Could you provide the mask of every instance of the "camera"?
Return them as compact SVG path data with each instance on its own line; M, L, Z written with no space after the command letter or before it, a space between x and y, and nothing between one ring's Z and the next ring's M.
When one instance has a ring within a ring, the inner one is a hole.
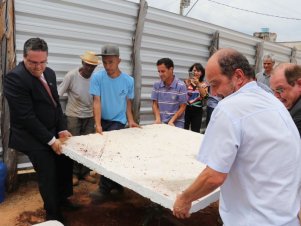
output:
M194 72L192 71L190 72L189 73L189 77L191 80L194 76Z

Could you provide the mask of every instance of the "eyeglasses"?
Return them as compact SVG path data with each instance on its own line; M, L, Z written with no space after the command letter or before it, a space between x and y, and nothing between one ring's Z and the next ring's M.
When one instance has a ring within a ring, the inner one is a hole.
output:
M276 89L272 91L275 93L280 94L284 92L284 88L276 88Z
M45 66L49 63L46 61L38 62L32 61L28 59L26 59L28 63L32 66L36 67L40 65L43 66Z

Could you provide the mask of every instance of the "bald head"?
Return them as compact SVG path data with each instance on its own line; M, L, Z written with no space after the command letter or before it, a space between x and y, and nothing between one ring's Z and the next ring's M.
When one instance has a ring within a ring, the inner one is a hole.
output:
M246 77L249 78L253 78L254 76L254 72L247 59L244 55L237 51L233 49L229 48L224 48L226 49L221 49L216 52L212 57L212 58L216 58L221 70L222 74L229 77L230 78L232 77L236 69L241 69Z
M253 80L254 76L253 70L245 56L239 52L233 49L225 48L217 51L208 61L206 68L206 77L211 87L211 91L213 95L217 95L222 97L226 97L236 91L248 82Z
M277 66L272 72L270 80L270 84L271 88L273 91L275 96L284 104L287 109L291 109L301 96L301 66L299 65L294 64L290 63L282 63Z
M272 72L272 76L276 76L280 74L283 74L285 77L288 83L293 86L296 80L299 80L297 79L301 78L301 66L291 63L282 63L275 67L275 68Z

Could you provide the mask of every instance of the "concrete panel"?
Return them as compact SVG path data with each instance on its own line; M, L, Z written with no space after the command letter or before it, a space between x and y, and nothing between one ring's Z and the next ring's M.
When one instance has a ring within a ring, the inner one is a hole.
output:
M193 182L195 179L206 166L195 159L203 137L203 135L186 130L162 124L160 125L153 125L143 126L142 129L135 128L106 132L103 135L95 134L73 137L69 139L63 149L64 154L120 184L133 190L143 196L164 207L172 210L173 203L177 195ZM193 202L191 212L195 212L207 206L219 198L219 189L197 201Z

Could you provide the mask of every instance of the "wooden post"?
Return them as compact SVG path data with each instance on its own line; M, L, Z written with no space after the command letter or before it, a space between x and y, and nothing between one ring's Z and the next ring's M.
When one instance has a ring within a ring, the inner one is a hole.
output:
M140 6L138 14L136 32L135 30L135 35L133 38L133 44L132 59L133 65L134 87L134 92L135 94L133 106L133 116L136 122L139 123L140 121L140 114L141 96L142 74L142 70L140 52L142 37L144 26L145 17L147 12L148 5L146 1L144 0L140 0Z
M297 48L295 47L294 46L291 50L290 62L296 64L297 64L296 56L297 52Z
M208 48L210 56L209 54L209 58L210 57L219 49L219 31L216 31L213 35L212 37L211 44Z
M261 71L262 66L263 50L263 42L259 42L261 43L257 43L256 47L255 60L255 67L254 65L255 74L256 74Z
M15 150L8 148L9 132L9 111L7 102L3 95L3 79L6 73L10 70L15 67L16 63L15 48L15 41L14 6L14 0L9 0L5 1L0 1L0 36L1 40L0 47L0 89L1 97L0 95L1 107L1 131L3 154L3 158L8 170L7 174L6 187L8 192L15 190L17 186L17 153Z

